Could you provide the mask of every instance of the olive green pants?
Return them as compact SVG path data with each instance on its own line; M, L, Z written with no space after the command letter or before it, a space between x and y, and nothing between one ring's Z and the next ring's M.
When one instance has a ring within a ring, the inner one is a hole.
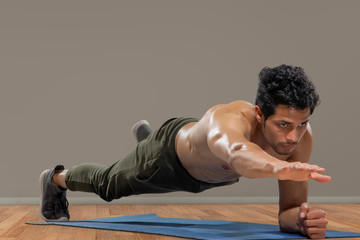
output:
M178 131L185 125L199 120L192 118L173 118L164 123L160 128L149 135L148 138L138 143L137 147L120 160L110 166L105 166L97 164L83 164L70 168L66 176L66 184L69 190L74 191L92 192L97 194L104 200L109 201L131 195L149 193L161 193L177 191L184 191L196 193L211 188L231 184L238 180L221 183L208 183L197 180L188 173L181 164L175 150L175 139Z

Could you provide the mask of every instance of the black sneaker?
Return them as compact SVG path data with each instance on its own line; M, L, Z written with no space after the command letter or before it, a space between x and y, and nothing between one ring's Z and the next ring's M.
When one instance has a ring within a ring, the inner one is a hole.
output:
M152 129L151 129L149 124L148 121L144 120L141 120L133 125L132 130L132 135L136 138L137 142L140 142L145 139L152 133Z
M55 222L65 221L69 221L70 217L68 210L68 206L69 204L66 198L66 190L59 187L52 183L52 178L56 170L64 170L64 166L58 165L53 169L48 169L42 172L40 176L40 189L41 193L40 214L42 219L48 222L54 221Z

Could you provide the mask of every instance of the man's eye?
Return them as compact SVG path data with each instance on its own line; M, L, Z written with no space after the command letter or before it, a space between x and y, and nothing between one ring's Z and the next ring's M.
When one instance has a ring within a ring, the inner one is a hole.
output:
M281 123L280 126L280 127L284 128L288 126L289 125L285 123Z
M306 122L299 125L301 126L302 127L306 126L308 122Z

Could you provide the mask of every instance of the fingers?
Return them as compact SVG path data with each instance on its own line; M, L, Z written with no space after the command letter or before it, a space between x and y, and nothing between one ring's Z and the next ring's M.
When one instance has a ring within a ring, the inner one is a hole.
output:
M324 239L326 235L326 226L322 227L318 226L314 227L306 227L307 231L307 235L312 239Z
M308 213L307 214L306 219L304 222L305 226L308 227L318 227L323 228L327 226L328 222L326 218L325 217L325 213L323 210L317 209L310 209Z
M305 221L309 207L307 203L302 203L300 207L299 214L299 224L298 224L300 232L304 235L307 235L306 227L305 225Z
M307 163L295 162L288 162L290 163L281 164L275 171L275 176L280 180L306 181L310 179L323 183L328 183L331 179L331 177L324 175L319 174L325 172L325 169L320 167L316 165L311 165Z
M292 165L292 169L295 170L301 170L310 172L314 172L321 173L325 172L325 169L320 167L316 165L312 165L307 163L296 162Z
M324 239L326 235L326 228L311 228L309 229L308 230L308 236L312 239Z
M309 178L321 183L327 183L331 181L331 177L326 175L322 175L317 173L311 173L309 177Z
M307 210L306 218L304 221L304 226L306 230L307 235L311 238L313 239L317 238L317 239L321 238L325 238L326 233L326 229L328 222L325 216L325 212L322 210L318 209L308 208ZM301 212L301 208L300 206L300 210Z
M328 222L325 218L324 219L318 220L319 219L315 220L306 220L304 221L304 225L309 228L314 227L325 228L327 226Z
M320 167L316 165L311 165L306 163L296 162L290 167L291 170L296 171L300 171L306 174L308 173L307 177L308 179L312 179L321 183L326 183L331 181L331 177L326 175L322 175L319 173L324 173L325 171L325 169Z
M306 216L309 208L308 203L302 203L300 207L300 211L299 215L301 219L305 219Z

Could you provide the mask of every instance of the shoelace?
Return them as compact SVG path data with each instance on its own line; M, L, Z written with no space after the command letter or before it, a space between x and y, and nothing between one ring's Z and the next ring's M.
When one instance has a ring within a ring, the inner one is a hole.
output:
M57 197L54 204L55 212L55 214L59 213L61 211L65 211L63 212L68 213L68 209L69 203L63 193L59 193L58 195L57 193Z

